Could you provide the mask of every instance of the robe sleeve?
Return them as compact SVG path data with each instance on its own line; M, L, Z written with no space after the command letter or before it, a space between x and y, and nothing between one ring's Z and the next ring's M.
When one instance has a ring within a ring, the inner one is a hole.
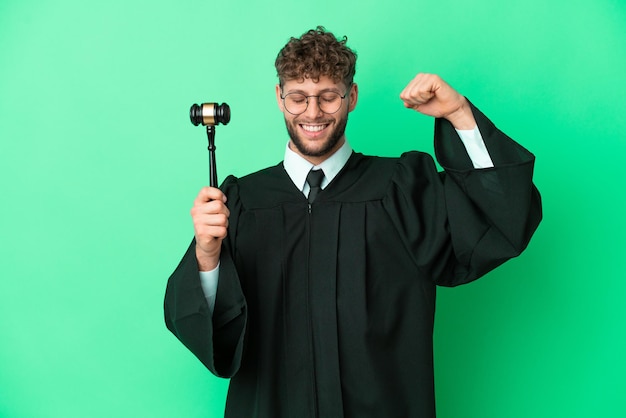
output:
M219 279L213 315L211 315L206 298L201 286L195 254L195 240L193 240L178 266L168 280L164 304L165 321L168 328L211 372L220 377L232 377L238 370L241 362L247 315L247 306L233 261L228 238L223 241L220 263ZM232 220L234 212L236 218L238 199L234 196L229 195L226 191L233 182L233 178L228 178L222 187L228 195L228 202L231 213L231 224L236 224Z
M435 152L438 161L446 173L442 175L450 235L456 263L452 274L439 280L438 285L454 286L468 282L480 277L509 259L518 256L527 246L542 217L541 198L532 180L535 160L534 155L499 130L489 119L470 103L476 121L494 165L491 169L474 169L468 155L452 125L444 119L437 119L435 123Z
M495 167L476 169L455 129L446 119L435 120L435 154L445 172L437 173L433 159L426 154L413 152L404 154L400 159L384 201L385 206L399 238L421 274L438 285L455 286L473 281L510 259L519 255L527 246L542 217L540 196L532 181L534 162L534 156L499 130L472 104L472 111Z

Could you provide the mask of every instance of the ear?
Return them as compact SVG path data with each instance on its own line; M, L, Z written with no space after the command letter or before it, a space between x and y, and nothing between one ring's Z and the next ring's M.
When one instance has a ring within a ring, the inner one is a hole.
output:
M284 105L283 101L281 97L281 88L279 84L277 84L275 88L276 92L276 97L278 106L280 110L280 111L284 113Z
M358 99L358 86L356 83L352 83L350 91L348 104L349 104L348 109L349 113L355 109Z

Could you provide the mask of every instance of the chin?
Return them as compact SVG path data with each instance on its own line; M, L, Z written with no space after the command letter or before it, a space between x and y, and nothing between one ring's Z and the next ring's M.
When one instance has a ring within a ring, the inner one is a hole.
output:
M303 140L297 137L296 138L292 137L292 142L300 154L307 156L314 157L322 157L331 153L336 149L338 143L341 138L331 138L323 140L313 141L307 140Z
M290 126L287 122L287 129L292 143L301 155L311 157L323 157L333 153L338 148L338 144L342 141L344 134L345 123L339 127L343 129L335 129L328 133L327 138L321 138L309 139L300 134L297 130L298 128Z

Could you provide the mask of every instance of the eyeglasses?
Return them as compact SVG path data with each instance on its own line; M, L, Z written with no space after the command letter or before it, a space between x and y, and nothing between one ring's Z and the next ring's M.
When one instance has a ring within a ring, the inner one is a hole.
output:
M334 114L341 108L342 104L350 89L348 87L348 92L342 96L338 93L330 91L317 95L310 95L308 96L301 93L289 93L284 96L281 95L285 108L290 114L299 115L303 113L307 110L309 103L309 98L313 97L317 98L318 105L321 111L327 114Z

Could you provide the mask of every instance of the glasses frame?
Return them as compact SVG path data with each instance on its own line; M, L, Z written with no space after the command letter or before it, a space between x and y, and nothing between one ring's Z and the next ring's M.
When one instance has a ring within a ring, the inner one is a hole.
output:
M348 87L346 92L343 96L338 93L334 91L328 91L323 93L319 95L306 95L302 93L296 92L289 93L283 96L282 88L281 90L281 94L280 96L283 102L283 105L286 111L292 115L297 116L302 114L306 112L310 103L309 98L315 97L318 101L318 106L319 110L326 114L334 114L338 112L342 108L343 104L343 100L347 97L351 90L352 82ZM333 93L338 94L341 100L341 103L337 109L333 112L325 112L321 107L319 103L319 99L322 95L327 93ZM304 96L306 100L306 106L302 112L298 113L294 113L289 110L286 105L285 100L287 96L296 94Z

